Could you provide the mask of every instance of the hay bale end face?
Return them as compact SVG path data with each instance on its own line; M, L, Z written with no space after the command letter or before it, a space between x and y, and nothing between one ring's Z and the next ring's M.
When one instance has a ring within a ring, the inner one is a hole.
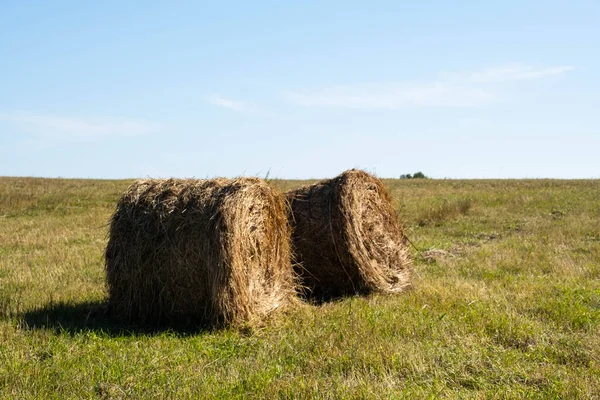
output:
M332 179L325 180L287 192L286 196L290 206L290 222L292 226L293 249L296 259L295 268L308 297L333 298L348 294L378 292L389 293L400 292L409 285L410 260L405 237L391 202L391 198L380 180L361 170L349 170Z
M255 321L289 302L295 293L290 257L289 230L284 196L273 191L265 182L255 178L192 180L141 180L131 185L123 195L112 218L106 254L106 268L110 310L115 316L128 322L160 324L167 323L181 323L217 326Z

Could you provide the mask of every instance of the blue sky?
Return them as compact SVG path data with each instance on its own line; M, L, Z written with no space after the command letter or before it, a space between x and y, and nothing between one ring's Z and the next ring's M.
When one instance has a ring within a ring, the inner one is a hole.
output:
M388 178L419 171L436 178L600 178L600 3L596 1L388 1L218 2L184 1L163 2L7 1L0 0L0 175L101 178L162 177L199 177L252 175L291 178L329 177L356 166Z

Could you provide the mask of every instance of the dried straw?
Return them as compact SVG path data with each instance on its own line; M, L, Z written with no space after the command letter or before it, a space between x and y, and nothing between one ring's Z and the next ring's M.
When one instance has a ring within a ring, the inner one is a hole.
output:
M293 250L296 258L295 269L309 297L324 298L334 298L342 295L373 292L394 293L404 290L409 284L410 260L405 237L391 202L391 198L379 179L361 170L349 170L334 178L289 191L285 194L291 207L290 222L292 226Z
M273 190L264 182L255 178L192 180L141 180L131 185L123 195L112 218L106 254L106 267L110 309L118 317L129 322L161 324L174 322L218 326L256 321L289 302L295 292L290 257L289 231L284 197Z

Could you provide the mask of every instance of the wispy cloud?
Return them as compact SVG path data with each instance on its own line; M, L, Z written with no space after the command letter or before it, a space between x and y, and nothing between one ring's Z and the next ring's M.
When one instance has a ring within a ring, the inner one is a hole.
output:
M208 102L214 105L232 110L240 113L244 113L249 114L257 112L258 108L256 105L240 101L233 100L223 97L219 95L212 95L207 98Z
M103 118L85 118L48 114L42 114L23 111L12 111L10 112L0 112L0 122L8 123L14 126L20 131L41 139L49 141L88 142L110 137L134 136L154 133L162 129L159 125L148 122L122 120Z
M572 66L561 66L542 68L535 68L527 66L514 64L515 65L507 65L499 67L485 69L468 75L465 80L471 83L489 83L510 81L536 79L543 78L568 72L575 68Z
M410 107L473 107L483 105L500 99L494 83L542 78L567 72L573 70L573 66L561 66L540 68L518 65L506 65L465 74L446 74L444 78L426 82L385 83L335 86L313 91L288 92L284 96L292 103L303 106L324 106L346 108L377 109L398 109Z
M493 95L482 89L453 83L439 82L430 84L416 85L386 84L377 84L333 87L316 92L304 92L288 93L287 98L295 104L305 106L324 106L371 109L397 109L414 106L419 107L464 107L475 106L493 100Z

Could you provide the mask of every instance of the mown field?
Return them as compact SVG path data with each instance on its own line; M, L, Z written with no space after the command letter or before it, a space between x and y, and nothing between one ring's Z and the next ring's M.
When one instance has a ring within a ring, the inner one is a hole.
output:
M582 398L600 398L600 181L512 180L508 181L386 180L410 239L419 250L411 249L414 260L413 289L398 296L353 297L321 305L302 304L277 315L256 329L205 332L159 331L117 324L101 312L106 296L102 258L107 236L107 222L119 196L130 181L67 180L0 178L0 398L13 399L275 398ZM274 180L273 184L283 190L302 182Z

